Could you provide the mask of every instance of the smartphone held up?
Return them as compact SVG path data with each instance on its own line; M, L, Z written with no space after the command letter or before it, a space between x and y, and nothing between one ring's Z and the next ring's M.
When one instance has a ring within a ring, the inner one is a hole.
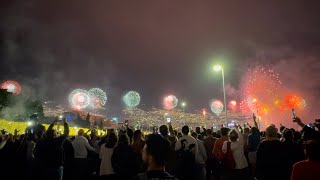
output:
M293 118L295 119L296 117L296 113L294 109L292 109Z

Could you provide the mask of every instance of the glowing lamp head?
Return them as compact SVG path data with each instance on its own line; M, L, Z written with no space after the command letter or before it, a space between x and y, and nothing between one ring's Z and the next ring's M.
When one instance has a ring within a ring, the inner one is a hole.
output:
M28 121L27 124L29 127L33 125L33 122L32 121Z
M218 65L215 65L213 68L214 71L218 71L222 70L222 66Z
M183 101L181 104L182 107L185 107L186 105L185 101L184 103Z

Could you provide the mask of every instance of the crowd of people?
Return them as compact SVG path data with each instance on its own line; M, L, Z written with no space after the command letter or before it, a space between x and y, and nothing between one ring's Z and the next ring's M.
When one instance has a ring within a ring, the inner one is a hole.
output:
M312 126L304 124L298 116L292 120L303 129L299 131L281 126L278 128L274 125L270 125L263 131L259 129L254 116L254 123L251 127L248 123L241 125L237 124L231 129L222 126L216 131L197 126L193 132L187 125L182 127L181 132L173 129L170 123L154 129L152 133L146 135L139 129L135 131L128 126L118 129L109 129L105 135L100 136L93 130L86 132L80 128L76 137L70 137L68 124L65 118L59 123L64 125L64 132L60 134L54 128L59 121L57 117L47 130L38 123L31 129L27 129L25 133L21 134L16 130L13 135L2 129L0 144L0 166L2 177L10 177L10 179L55 180L84 179L148 179L163 180L172 179L191 180L195 179L204 180L218 179L223 180L231 180L235 179L246 180L254 179L265 180L297 180L320 179L317 171L320 167L320 120L315 120Z

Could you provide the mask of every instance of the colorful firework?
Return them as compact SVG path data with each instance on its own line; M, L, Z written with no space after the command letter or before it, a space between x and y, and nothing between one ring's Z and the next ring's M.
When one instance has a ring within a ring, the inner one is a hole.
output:
M228 104L229 107L232 111L236 111L237 109L237 102L235 100L231 100L233 101L230 101L229 106Z
M123 98L123 100L128 107L135 107L139 105L140 101L140 96L138 92L134 91L129 91Z
M223 103L219 100L213 100L210 104L211 111L214 113L218 116L219 116L222 111L224 106L223 107Z
M7 91L12 93L15 94L19 94L21 90L21 87L19 83L18 82L9 80L10 81L6 81L1 85L1 89L7 89Z
M241 101L240 104L240 109L243 114L251 114L252 112L249 106L248 107L248 103L247 99L245 99Z
M89 94L86 90L80 89L74 89L69 95L69 102L72 108L76 109L78 110L83 109L89 106L90 102L90 98Z
M270 69L263 67L258 67L253 70L248 72L247 77L248 77L244 83L244 97L251 97L258 98L260 102L261 100L263 103L263 101L272 99L276 99L275 97L278 90L282 83L279 79L279 74L274 72L272 69Z
M98 88L93 88L89 90L90 102L91 107L96 108L100 108L106 104L107 100L107 96L106 94L102 89Z
M302 98L296 95L287 95L284 100L282 106L284 108L290 109L295 108L293 109L297 108L302 109L306 106L306 101Z
M170 110L176 107L178 103L178 98L177 100L176 96L172 95L170 95L164 98L163 106L164 104L164 109L169 110Z

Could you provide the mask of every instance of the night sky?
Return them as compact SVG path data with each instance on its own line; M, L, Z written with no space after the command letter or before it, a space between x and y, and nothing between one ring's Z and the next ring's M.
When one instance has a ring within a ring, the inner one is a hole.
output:
M187 110L192 111L207 107L211 98L222 98L222 87L221 75L212 71L212 65L218 63L223 65L225 69L228 99L240 99L242 75L256 65L270 66L279 72L283 82L290 88L296 89L307 94L309 98L319 97L320 62L320 4L316 1L282 1L274 0L263 3L259 1L196 1L192 0L170 1L96 1L72 0L68 1L30 0L21 1L13 0L1 0L0 5L0 81L9 79L16 80L24 86L24 93L46 100L54 100L61 104L67 105L67 95L72 89L98 87L106 91L108 95L107 110L117 114L122 108L121 97L127 90L135 90L141 93L141 108L160 107L164 95L171 93L188 103ZM315 106L316 102L310 104Z

